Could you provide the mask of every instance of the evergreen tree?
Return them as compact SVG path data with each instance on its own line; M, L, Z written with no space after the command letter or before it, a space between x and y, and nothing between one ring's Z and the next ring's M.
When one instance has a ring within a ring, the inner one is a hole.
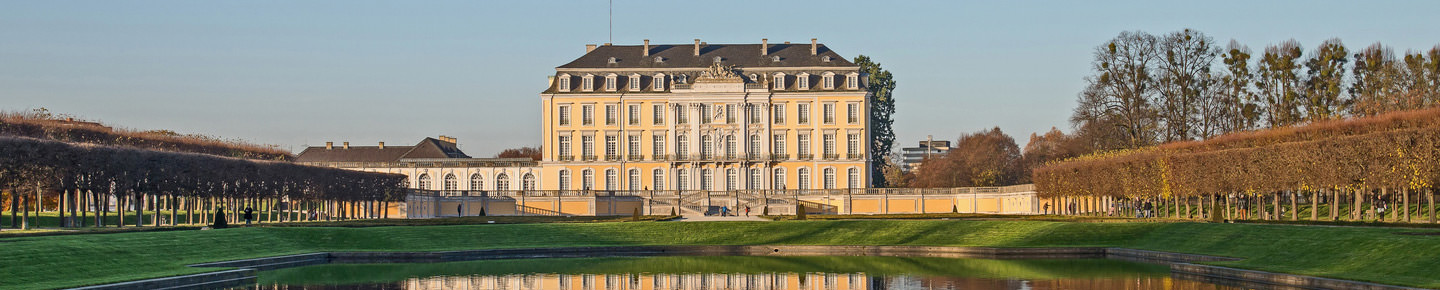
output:
M896 82L890 72L882 68L880 63L872 61L870 57L864 55L860 55L854 58L854 63L860 67L860 72L866 75L868 81L866 87L871 102L870 125L871 143L869 157L872 161L870 169L873 187L889 187L884 174L879 174L887 164L888 159L895 141L895 135L892 127L895 110L895 103L892 93L896 86Z

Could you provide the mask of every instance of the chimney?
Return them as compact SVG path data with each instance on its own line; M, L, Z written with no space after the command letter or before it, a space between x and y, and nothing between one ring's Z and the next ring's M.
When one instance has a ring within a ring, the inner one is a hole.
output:
M812 55L817 55L818 50L817 39L812 37L811 42L811 47L810 51Z
M650 52L650 44L648 39L644 39L644 44L642 56L648 56Z
M325 145L326 150L329 150L333 149L333 142L326 142L326 147Z
M695 56L699 56L700 54L700 50L701 44L700 39L694 39L694 46L693 55Z
M767 55L768 55L768 39L762 38L762 56Z
M349 142L343 142L342 145L343 147L341 148L346 149L348 150L349 148Z
M589 53L596 49L596 45L594 44L586 44L586 53Z
M381 141L383 142L378 142L378 149L379 149L383 150L385 147L385 142Z
M611 43L604 43L604 46L610 46L613 44Z

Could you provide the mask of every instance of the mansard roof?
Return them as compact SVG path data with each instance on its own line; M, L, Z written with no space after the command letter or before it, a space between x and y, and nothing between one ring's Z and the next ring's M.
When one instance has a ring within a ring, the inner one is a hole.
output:
M329 150L324 146L314 146L306 148L296 157L295 162L299 163L320 162L397 162L401 159L434 158L470 158L453 143L431 138L426 138L416 145L412 146L386 146L382 148L378 146L358 146L338 147L332 146Z
M768 54L762 55L761 50L762 44L700 44L700 56L694 55L694 44L663 44L650 46L650 54L645 57L643 45L603 45L564 65L557 67L557 70L620 68L661 70L683 68L707 68L714 63L716 57L720 57L723 64L746 68L820 67L855 67L856 65L833 51L823 44L817 44L815 56L810 54L811 44L769 44ZM657 56L662 60L657 62ZM610 61L613 56L614 62Z

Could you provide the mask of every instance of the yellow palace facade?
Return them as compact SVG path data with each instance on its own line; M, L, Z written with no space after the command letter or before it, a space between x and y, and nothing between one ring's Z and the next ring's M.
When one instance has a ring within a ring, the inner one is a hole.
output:
M760 44L709 44L696 40L694 44L676 45L615 45L587 46L585 55L557 68L540 97L544 151L540 187L544 190L695 190L830 189L867 188L870 180L868 148L871 140L868 124L870 105L859 67L812 39L809 44L771 43L763 39Z

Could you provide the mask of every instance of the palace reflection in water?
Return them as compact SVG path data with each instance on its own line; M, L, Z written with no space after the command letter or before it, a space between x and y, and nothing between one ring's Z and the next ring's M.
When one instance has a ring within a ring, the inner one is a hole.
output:
M895 276L871 276L864 273L815 273L697 274L536 274L448 276L418 277L392 283L337 285L258 285L255 289L408 289L414 290L443 289L469 290L492 289L621 290L700 290L723 289L788 290L842 290L897 289L1070 289L1078 290L1101 289L1244 289L1164 276L1119 277L1107 278L1077 278L1046 280Z

